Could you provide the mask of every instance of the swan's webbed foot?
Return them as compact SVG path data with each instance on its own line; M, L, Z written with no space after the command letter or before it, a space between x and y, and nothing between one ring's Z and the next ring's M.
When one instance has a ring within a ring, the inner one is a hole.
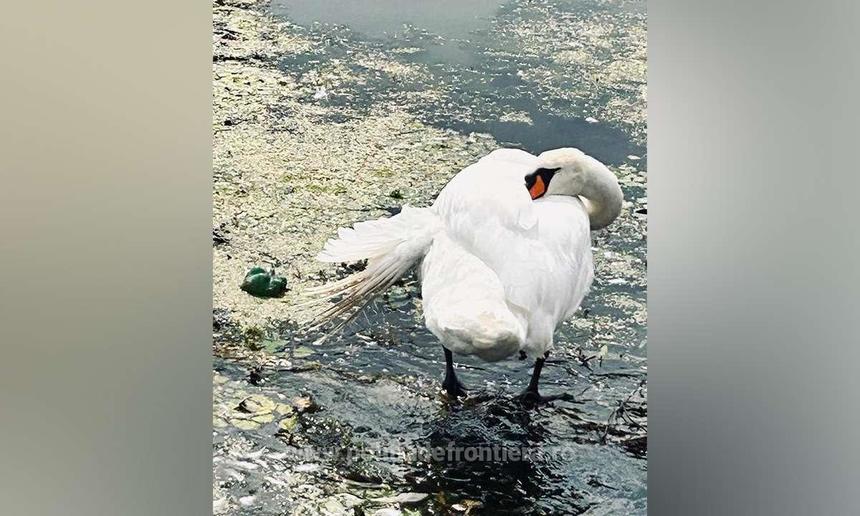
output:
M464 386L454 375L447 375L442 383L442 386L446 393L452 398L464 397L468 394L468 390Z
M559 400L566 401L573 401L573 396L568 393L564 393L545 396L541 395L536 389L534 390L527 388L517 396L517 400L526 407L532 407L545 404L550 402Z
M528 387L518 396L518 400L527 407L531 407L557 400L573 401L573 396L567 393L545 396L541 395L538 390L539 378L546 359L549 355L549 352L546 352L543 358L538 358L535 362L533 373Z

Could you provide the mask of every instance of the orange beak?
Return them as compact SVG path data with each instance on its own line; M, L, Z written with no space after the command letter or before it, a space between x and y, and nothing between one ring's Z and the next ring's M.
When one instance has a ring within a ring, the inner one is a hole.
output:
M546 194L550 182L553 176L560 168L540 168L525 176L525 185L528 190L532 200L538 199L539 198Z
M542 177L536 176L534 184L529 188L529 192L533 200L538 198L542 196L546 191L546 186L544 182Z

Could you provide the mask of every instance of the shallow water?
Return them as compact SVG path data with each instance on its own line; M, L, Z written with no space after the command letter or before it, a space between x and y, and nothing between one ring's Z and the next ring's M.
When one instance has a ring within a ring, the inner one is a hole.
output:
M593 234L597 280L576 318L563 326L541 380L543 394L571 392L575 399L528 411L511 400L528 382L532 364L514 359L491 364L457 356L458 375L471 392L463 404L448 402L437 392L444 365L440 345L422 325L419 290L413 277L403 281L338 337L313 347L314 338L285 323L269 350L286 358L284 368L221 357L216 360L215 412L229 420L238 402L254 394L287 405L300 392L312 397L319 410L302 413L291 431L278 431L278 416L241 429L232 424L215 424L216 485L242 503L237 512L251 514L320 513L351 505L332 494L341 491L365 500L364 513L395 505L413 513L528 514L637 514L646 512L646 441L645 220L645 184L625 179L646 173L644 134L637 83L587 66L573 73L566 59L575 50L578 63L631 55L630 44L645 28L642 2L570 1L471 2L406 0L315 2L306 0L274 0L271 12L330 43L324 49L279 59L278 67L298 79L328 65L344 71L374 67L352 61L356 52L378 52L407 66L405 73L384 70L359 83L333 79L325 94L306 101L344 108L336 116L347 119L393 108L406 109L424 123L464 133L489 133L499 143L537 152L561 146L577 146L624 173L623 190L631 206L611 229ZM502 449L530 454L522 460L455 460L427 458L428 449ZM431 495L413 504L384 501L386 496L410 492ZM226 315L216 330L216 340L238 339ZM565 27L574 27L577 37L558 47L551 33L570 39ZM413 102L410 95L428 93L427 101ZM326 114L320 123L340 123ZM624 32L633 23L639 32Z
M643 23L642 3L562 1L553 2L502 2L485 0L474 2L404 0L324 2L301 0L274 0L271 8L274 13L317 31L330 32L334 38L344 38L396 55L403 63L426 65L431 75L414 81L380 78L379 84L369 84L359 97L348 99L351 103L372 105L382 96L400 91L430 89L441 85L447 89L445 98L431 104L415 106L425 121L464 132L484 132L492 134L502 144L519 147L534 153L562 146L578 146L607 164L622 164L631 155L644 155L644 142L636 142L623 130L610 124L566 112L575 104L538 91L529 81L526 71L548 67L552 70L563 68L543 54L522 53L506 39L518 37L516 23L540 23L538 5L547 17L564 13L579 21L593 11L605 17L608 12L617 17L609 22L624 22L630 14ZM304 62L291 59L282 63L285 68L299 74L310 60L315 65L319 55L309 54ZM330 54L349 62L349 53L331 47ZM582 76L571 79L585 82L600 81L599 77ZM521 117L506 120L503 113L518 113ZM334 94L333 102L347 102ZM564 74L557 74L563 82L569 80Z
M489 21L504 3L497 0L472 0L468 2L457 0L437 0L433 2L417 0L330 0L323 2L312 0L273 0L273 11L303 25L318 23L339 24L348 26L365 37L376 38L384 38L402 31L404 25L415 24L432 33L450 39L466 39L477 29L489 25Z

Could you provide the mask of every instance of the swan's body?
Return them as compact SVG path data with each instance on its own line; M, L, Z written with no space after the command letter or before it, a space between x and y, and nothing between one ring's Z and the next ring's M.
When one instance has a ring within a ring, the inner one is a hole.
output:
M369 259L366 270L323 288L325 295L343 295L342 299L323 314L323 322L354 313L353 306L364 305L419 262L425 324L445 347L451 376L450 351L496 361L520 352L537 359L540 366L553 345L554 330L578 309L593 280L590 230L607 225L619 214L622 194L613 174L596 160L575 149L559 149L536 156L517 150L500 148L460 172L444 188L431 208L405 208L395 217L357 224L353 229L340 229L338 239L329 241L319 259L337 262Z
M444 228L434 240L421 266L422 290L425 321L429 330L455 353L476 355L486 360L499 360L521 351L532 357L540 357L551 348L556 327L578 308L592 282L593 272L588 214L579 198L552 194L533 201L524 185L524 177L542 166L538 158L522 151L502 150L492 153L459 173L441 192L432 208L442 221Z

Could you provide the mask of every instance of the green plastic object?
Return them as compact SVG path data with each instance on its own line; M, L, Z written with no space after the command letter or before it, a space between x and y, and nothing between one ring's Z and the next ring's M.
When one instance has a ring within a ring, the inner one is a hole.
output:
M281 276L276 276L274 269L267 271L260 267L253 267L246 275L240 287L244 291L256 297L279 297L283 295L287 288L287 282L285 277Z

